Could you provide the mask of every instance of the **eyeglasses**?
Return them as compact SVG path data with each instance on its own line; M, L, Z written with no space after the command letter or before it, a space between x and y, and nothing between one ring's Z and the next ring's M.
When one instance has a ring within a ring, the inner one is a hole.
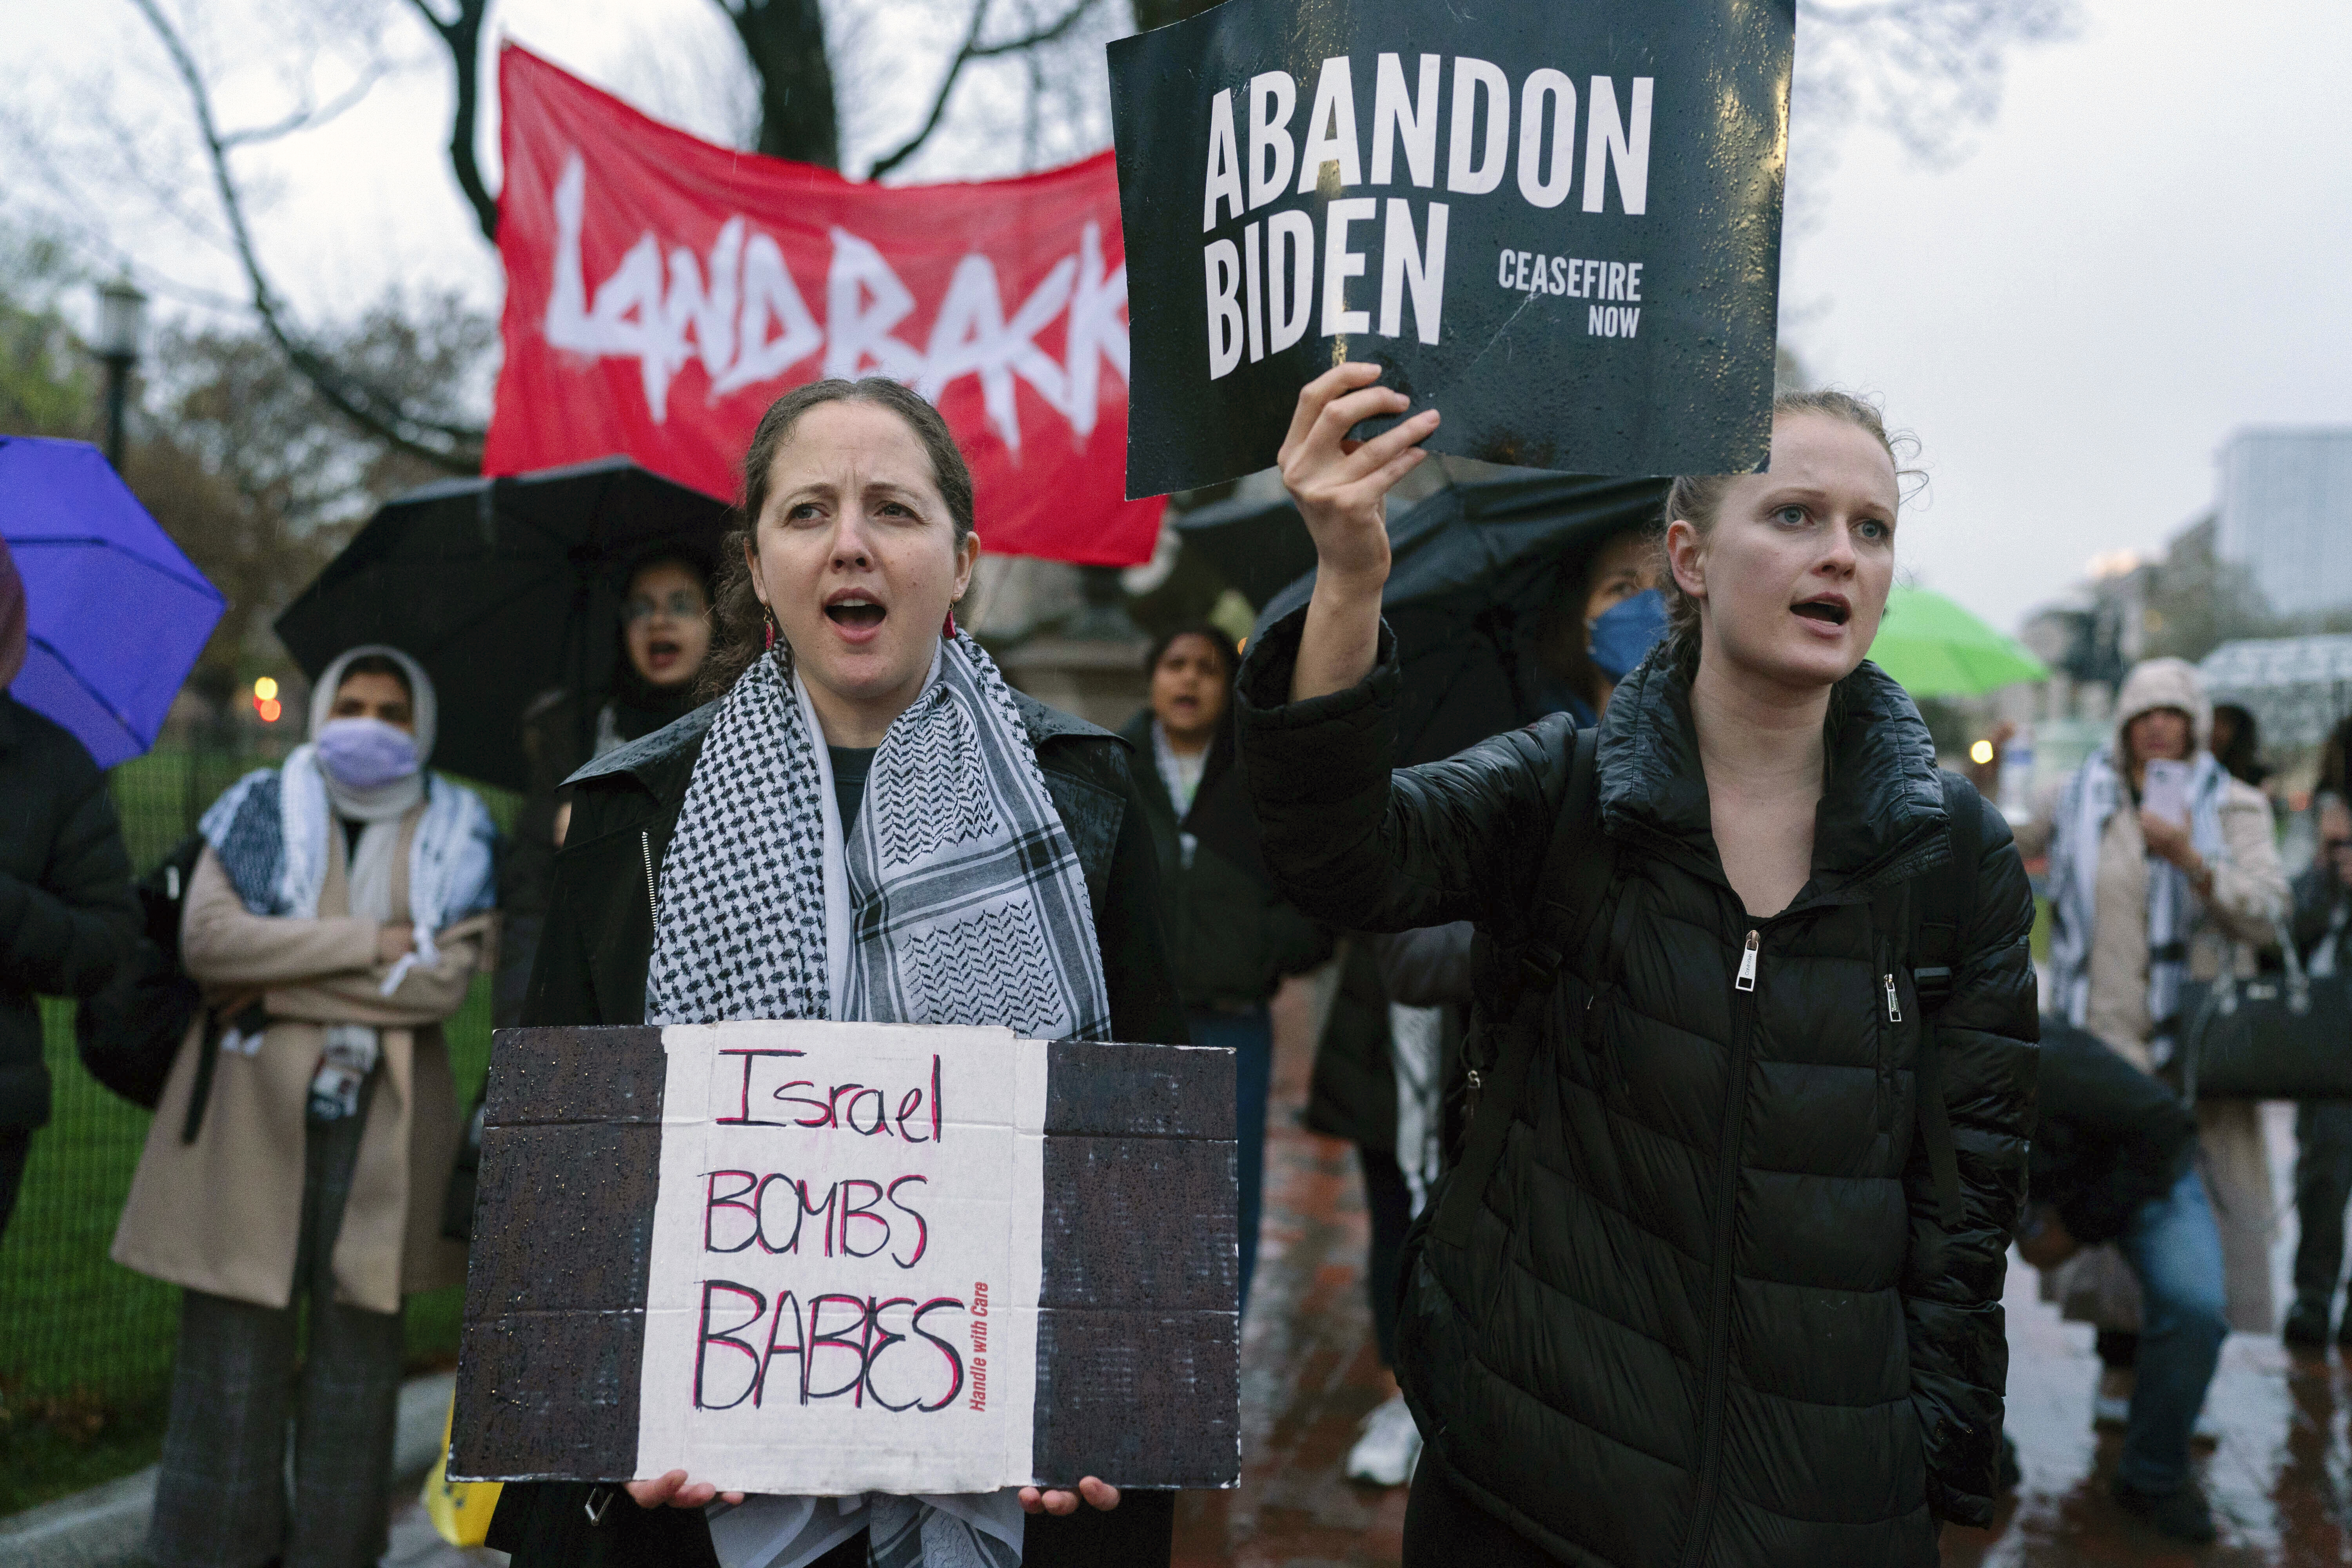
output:
M699 595L688 590L679 589L658 600L640 595L630 598L623 606L620 616L625 626L634 626L643 621L658 617L687 619L698 617L705 613L705 605Z

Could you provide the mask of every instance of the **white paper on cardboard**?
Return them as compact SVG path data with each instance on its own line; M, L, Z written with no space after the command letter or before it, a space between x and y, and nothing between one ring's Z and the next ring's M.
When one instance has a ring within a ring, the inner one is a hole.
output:
M649 1267L636 1476L652 1479L676 1468L730 1490L816 1495L980 1492L1031 1481L1041 1239L1045 1047L1006 1029L786 1021L668 1026L660 1176Z

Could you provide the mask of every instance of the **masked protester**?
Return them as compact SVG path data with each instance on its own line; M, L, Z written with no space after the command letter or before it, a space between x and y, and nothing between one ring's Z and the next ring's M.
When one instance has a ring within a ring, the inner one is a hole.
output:
M1835 392L1779 397L1767 472L1678 479L1668 498L1669 635L1615 689L1598 733L1587 817L1566 826L1600 859L1542 885L1578 766L1575 727L1559 715L1426 767L1389 769L1398 668L1378 610L1389 563L1383 501L1438 420L1426 411L1351 447L1350 427L1411 407L1369 364L1347 363L1305 388L1280 461L1319 555L1313 598L1252 643L1238 684L1240 751L1276 878L1306 911L1381 931L1465 921L1528 957L1521 933L1560 924L1549 907L1601 872L1587 939L1517 1006L1483 1074L1465 1146L1486 1164L1457 1163L1431 1201L1436 1221L1407 1244L1398 1373L1426 1441L1404 1522L1406 1564L1933 1564L1939 1521L1990 1521L2006 1356L2000 1304L2005 1252L2023 1190L2036 1037L2029 887L2000 814L1935 768L1933 742L1908 696L1864 660L1895 571L1897 469L1877 411ZM1919 898L1951 911L1949 983L1927 1050L1906 910Z
M818 381L778 398L760 421L744 460L743 530L730 536L719 599L720 645L705 679L721 700L583 770L524 1015L527 1025L595 1025L802 1018L1011 1026L1028 1037L1184 1043L1185 1020L1160 935L1156 860L1122 741L1010 690L990 657L951 620L979 556L970 469L938 411L898 382ZM1120 1492L1090 1476L1076 1489L926 1497L723 1497L681 1470L625 1488L511 1484L503 1490L488 1539L520 1568L718 1562L724 1568L1105 1564L1167 1563L1173 1494ZM944 820L976 825L948 847L907 826ZM1034 931L1034 941L1001 943L1002 929Z
M1657 587L1660 563L1656 540L1647 529L1634 527L1610 535L1590 549L1567 594L1548 614L1538 637L1539 683L1548 710L1566 712L1582 728L1597 723L1617 682L1636 667L1666 629L1664 601Z
M202 817L205 847L184 902L183 959L206 1005L167 1079L112 1247L116 1262L184 1288L170 1406L146 1554L154 1564L234 1567L273 1560L316 1568L374 1563L384 1549L406 1294L462 1282L466 1253L439 1235L441 1209L459 1142L459 1113L442 1024L460 1007L492 931L494 826L477 795L426 770L436 728L434 691L422 668L398 650L373 645L347 651L324 670L311 699L310 738L278 768L247 774ZM288 1417L294 1424L291 1505L286 1490Z
M517 1023L544 920L555 852L562 842L572 805L564 780L578 767L679 720L697 705L696 686L712 641L709 570L704 560L667 545L636 559L623 574L616 667L610 695L591 711L570 690L553 689L535 700L523 717L523 747L529 780L523 806L500 868L501 938L493 995L494 1020L500 1027Z
M2054 1009L2147 1072L2168 1060L2186 981L2214 979L2225 964L2250 977L2287 909L2288 891L2264 795L2230 775L2209 748L2211 710L2194 666L2174 658L2138 664L2121 684L2111 739L2073 774L2043 793L2017 838L2028 854L2048 850L2052 918L2049 972ZM2252 1101L2204 1100L2196 1107L2204 1177L2221 1236L2231 1328L2267 1334L2275 1325L2268 1258L2273 1197L2258 1106ZM2138 1287L2122 1255L2104 1247L2042 1278L2045 1296L2062 1302L2069 1320L2095 1323L2104 1369L2094 1415L2100 1425L2124 1425L2135 1398L2132 1368L2141 1320ZM2129 1509L2189 1520L2206 1506L2185 1479L2177 1496L2151 1493L2120 1471L2116 1494Z
M71 733L7 694L28 653L27 607L23 585L4 542L0 542L0 799L7 808L0 813L0 1231L4 1233L19 1190L34 1132L49 1120L50 1087L37 995L87 996L102 988L131 947L136 930L128 862L106 782L85 748Z

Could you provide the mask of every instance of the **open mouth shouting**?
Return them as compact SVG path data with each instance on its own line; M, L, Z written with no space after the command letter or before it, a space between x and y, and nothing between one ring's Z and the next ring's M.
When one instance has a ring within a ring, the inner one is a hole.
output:
M888 613L887 608L871 590L845 586L827 595L824 607L824 614L850 642L863 643L877 634Z
M1791 605L1792 613L1810 623L1822 636L1834 637L1848 624L1852 615L1851 603L1843 594L1825 593Z

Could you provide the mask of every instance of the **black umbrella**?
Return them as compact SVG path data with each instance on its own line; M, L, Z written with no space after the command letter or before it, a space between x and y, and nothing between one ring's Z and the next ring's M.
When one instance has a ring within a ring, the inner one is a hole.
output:
M1302 574L1313 570L1316 559L1314 545L1293 502L1286 493L1270 500L1233 499L1192 510L1173 519L1172 527L1184 544L1200 552L1227 584L1253 605L1265 604Z
M1599 479L1550 474L1456 485L1437 492L1390 521L1392 563L1381 605L1396 637L1403 679L1397 719L1396 766L1441 760L1485 738L1531 721L1548 710L1536 683L1535 641L1547 612L1571 587L1590 551L1610 536L1658 521L1669 481L1659 479ZM1314 585L1311 571L1273 597L1262 609L1256 632L1306 603Z
M527 787L520 719L533 699L551 689L601 692L614 678L620 603L629 568L657 550L676 551L714 567L731 510L725 503L616 457L521 476L440 481L394 499L386 504L274 623L280 640L313 679L338 655L357 644L384 642L415 658L435 682L441 708L435 765L509 789Z
M1656 479L1607 479L1543 474L1454 485L1391 517L1391 571L1383 594L1383 614L1397 637L1402 671L1395 766L1440 760L1496 733L1532 721L1547 710L1534 684L1534 641L1547 612L1580 574L1590 550L1615 533L1657 521L1669 481ZM1265 878L1256 824L1228 736L1221 734L1212 750L1185 827L1228 859ZM1304 540L1304 525L1287 501L1264 504L1255 518L1234 508L1215 521L1232 543L1254 522L1277 537L1286 525ZM1311 569L1266 601L1252 637L1307 602L1314 584Z

